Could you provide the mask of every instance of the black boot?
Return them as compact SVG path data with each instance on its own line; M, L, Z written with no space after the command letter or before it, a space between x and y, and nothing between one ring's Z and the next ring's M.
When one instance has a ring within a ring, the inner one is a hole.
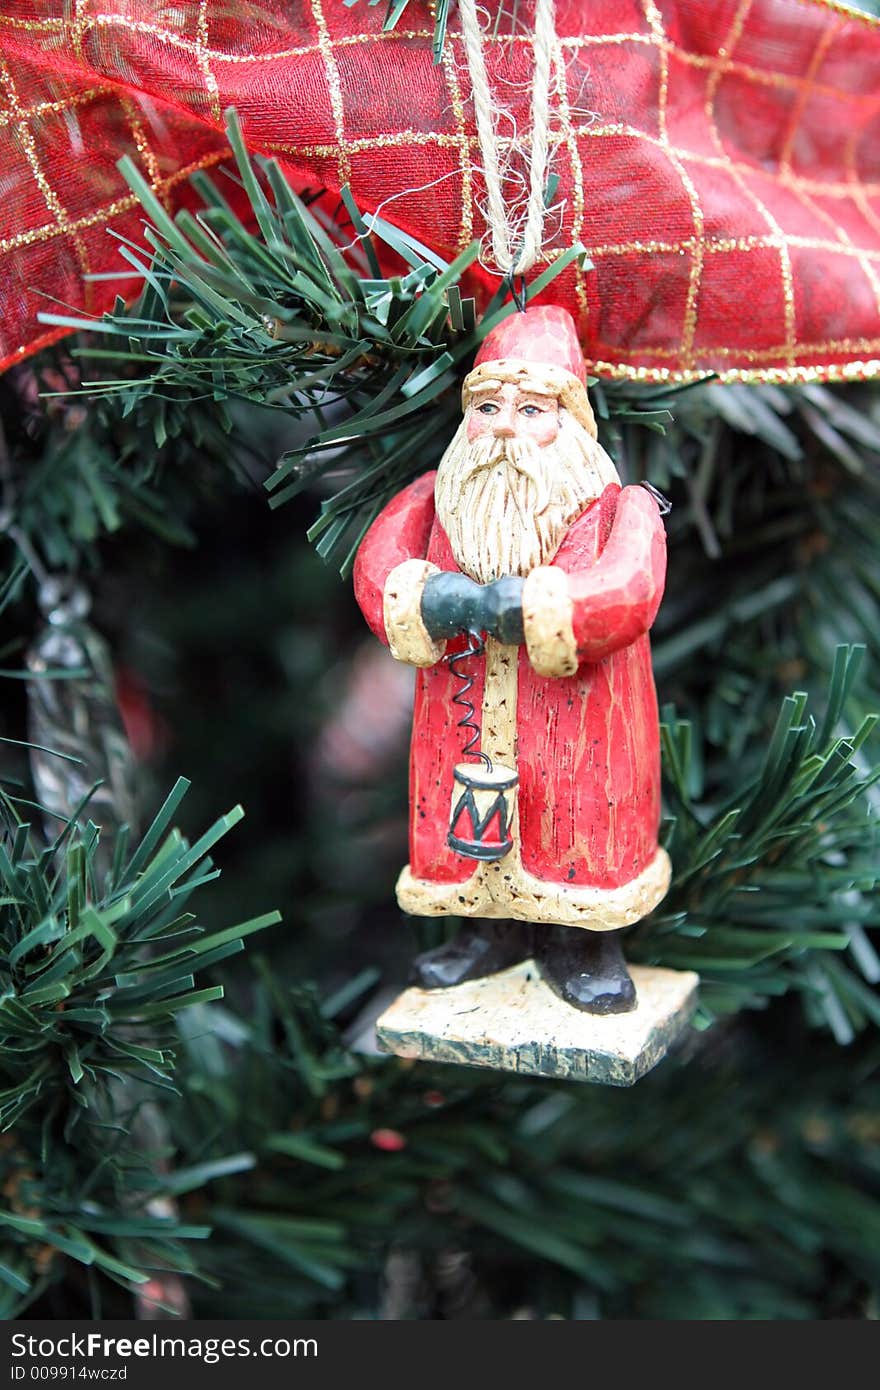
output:
M635 989L624 960L621 941L622 931L594 931L577 927L551 926L535 930L535 962L544 981L567 1003L580 1010L595 1014L623 1013L633 1010L637 1002Z
M425 989L446 988L499 972L530 957L532 950L532 929L528 923L477 919L463 925L452 940L416 957L411 968L410 983Z

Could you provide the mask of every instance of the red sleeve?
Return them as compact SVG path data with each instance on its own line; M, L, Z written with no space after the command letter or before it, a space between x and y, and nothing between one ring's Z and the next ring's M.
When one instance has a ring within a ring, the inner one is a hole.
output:
M630 644L650 629L663 596L666 568L666 536L658 505L646 490L638 486L628 486L619 493L608 540L594 564L581 568L562 561L569 575L569 588L573 604L573 628L579 660L595 662ZM570 556L578 548L565 546Z
M434 484L437 471L432 471L417 479L393 498L370 526L358 551L353 574L355 597L368 624L376 636L387 645L384 621L384 591L387 577L396 566L407 559L425 559L434 517Z

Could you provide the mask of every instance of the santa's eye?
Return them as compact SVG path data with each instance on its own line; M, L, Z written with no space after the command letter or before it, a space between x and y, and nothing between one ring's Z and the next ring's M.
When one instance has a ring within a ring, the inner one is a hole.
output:
M532 417L544 413L540 408L533 404L527 404L520 407L519 413Z
M498 407L495 403L487 402L482 404L478 408L479 412L485 415L490 415L498 412Z

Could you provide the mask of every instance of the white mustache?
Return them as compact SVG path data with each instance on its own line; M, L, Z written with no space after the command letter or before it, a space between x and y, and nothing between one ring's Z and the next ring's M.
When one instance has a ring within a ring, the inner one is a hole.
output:
M491 440L477 441L469 448L463 468L462 482L505 463L509 470L519 474L531 482L538 496L546 489L546 468L542 468L540 448L531 441Z

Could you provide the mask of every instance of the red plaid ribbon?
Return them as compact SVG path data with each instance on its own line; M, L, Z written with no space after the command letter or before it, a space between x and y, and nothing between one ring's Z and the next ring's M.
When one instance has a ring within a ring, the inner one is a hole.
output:
M575 313L588 362L599 374L679 381L709 370L735 381L861 378L880 373L880 23L833 4L805 0L559 0L551 89L560 217L546 251L549 259L580 238L595 268L565 270L546 295ZM48 296L99 312L120 287L83 278L121 265L108 228L137 239L141 214L115 166L127 151L170 207L184 195L187 174L223 159L222 110L236 106L251 150L279 157L296 186L351 186L355 198L449 258L483 232L480 160L462 45L453 13L445 61L433 66L428 5L412 0L398 30L384 34L379 8L326 0L42 0L6 0L0 20L0 254L2 366L55 338L35 321ZM487 37L487 68L499 99L527 133L532 65L530 0L519 0L514 36ZM480 298L498 282L477 268L469 286Z

